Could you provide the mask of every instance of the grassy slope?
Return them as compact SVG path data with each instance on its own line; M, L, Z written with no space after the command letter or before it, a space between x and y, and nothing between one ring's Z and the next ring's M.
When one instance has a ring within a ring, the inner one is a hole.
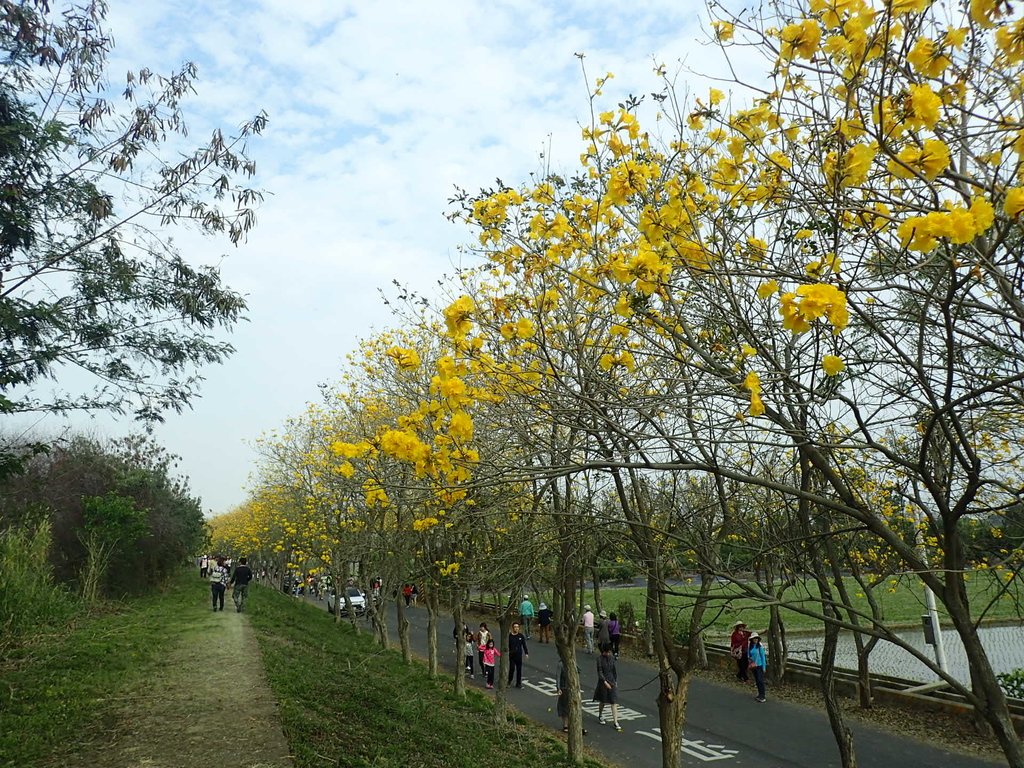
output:
M123 605L109 606L105 613L81 619L69 626L52 628L0 660L0 689L4 703L0 707L0 766L28 766L65 763L62 756L77 753L80 747L103 735L105 714L117 705L121 693L136 686L156 660L176 641L176 628L183 614L198 609L194 579L181 578L165 593L131 601Z
M494 724L491 700L472 690L464 701L450 693L450 680L430 680L422 664L405 665L395 652L378 650L367 638L328 622L322 612L271 589L255 588L249 617L259 642L268 679L276 699L297 768L317 766L472 766L510 764L550 765L561 762L565 747L546 730L519 723L499 730ZM93 749L109 732L111 716L128 696L138 695L169 650L182 641L181 632L199 632L211 618L206 590L190 570L161 594L137 600L36 637L35 641L0 660L0 767L34 768L76 764L74 756Z
M258 591L250 618L258 637L269 681L279 704L285 730L298 768L329 766L419 767L424 766L478 768L482 765L552 765L563 761L564 746L545 730L520 723L499 729L494 723L491 699L474 690L461 700L452 693L453 683L449 678L430 679L423 664L406 665L395 651L383 651L374 645L367 634L356 635L347 624L336 626L314 607L270 590Z

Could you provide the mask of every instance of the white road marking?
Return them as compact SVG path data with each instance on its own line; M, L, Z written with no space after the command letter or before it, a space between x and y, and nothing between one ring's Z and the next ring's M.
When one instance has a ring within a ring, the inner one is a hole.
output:
M710 762L734 758L739 752L719 744L706 744L704 740L682 738L681 743L681 750L686 754L704 762ZM523 685L549 696L557 696L557 684L555 679L549 677L538 680L524 680ZM620 706L618 712L620 722L637 720L647 717L644 713ZM591 701L582 701L581 710L597 718L599 710L599 703ZM635 732L638 734L661 742L660 728L654 728L649 731L641 730ZM610 718L610 710L605 713Z
M682 738L681 743L681 751L703 762L710 762L734 758L739 752L733 749L728 749L720 745L707 745L700 739L690 739ZM660 728L655 728L650 731L637 731L638 734L661 742Z

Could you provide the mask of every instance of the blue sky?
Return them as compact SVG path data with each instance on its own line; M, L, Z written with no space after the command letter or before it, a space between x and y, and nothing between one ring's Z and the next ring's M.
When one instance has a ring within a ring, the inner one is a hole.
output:
M336 379L344 356L362 338L393 323L377 292L396 279L429 294L437 280L458 265L457 247L472 235L443 217L455 184L472 191L500 179L515 185L539 168L542 151L556 170L573 168L580 150L579 125L588 118L587 90L576 53L582 51L590 78L613 72L605 105L659 88L652 62L709 72L717 51L701 45L703 4L694 0L652 0L633 2L332 2L328 0L182 2L178 0L112 1L108 22L116 44L109 75L116 88L127 70L146 66L163 73L190 59L199 65L198 94L184 105L197 141L217 125L229 130L262 109L271 118L267 132L250 146L259 170L258 184L269 193L247 243L236 249L226 242L185 238L179 244L191 260L220 264L227 283L248 296L249 318L230 339L239 351L225 366L207 369L202 400L158 429L156 438L183 459L181 469L211 512L222 512L241 502L256 456L248 444L318 398L317 384ZM132 428L102 415L88 423L91 432L115 436ZM683 71L679 79L703 91L707 86Z

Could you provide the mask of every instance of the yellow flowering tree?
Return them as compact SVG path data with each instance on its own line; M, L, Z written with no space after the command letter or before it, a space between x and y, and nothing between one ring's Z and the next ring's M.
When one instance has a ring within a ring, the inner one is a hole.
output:
M1017 248L1020 239L1022 130L1020 25L1001 2L972 2L962 13L924 0L873 4L856 0L779 3L772 15L720 19L713 29L724 51L740 43L764 53L770 71L767 89L728 100L716 89L684 106L668 89L660 99L663 134L654 138L641 127L637 102L597 115L585 132L581 171L569 177L552 176L529 188L493 190L466 201L465 217L475 224L496 291L452 304L445 316L467 359L498 354L486 344L473 348L475 314L505 316L497 329L519 350L534 348L534 368L514 360L516 379L555 399L560 416L589 437L567 472L601 467L614 473L666 469L704 472L759 486L767 480L725 453L701 451L701 443L766 445L792 449L797 472L780 483L806 516L813 510L849 520L826 527L827 538L858 524L939 594L969 653L973 683L968 687L938 671L991 725L1012 763L1024 757L977 630L964 583L965 555L959 520L998 513L1016 499L1019 477L1004 477L1005 462L985 442L1014 442L1021 436L1012 412L1021 398L1021 324ZM935 540L936 563L903 535L843 468L843 456L883 479L901 477L906 498ZM855 760L848 734L838 715L833 720L845 764ZM921 450L911 456L892 450L893 437L914 435ZM548 323L543 307L575 302L570 318ZM624 481L624 509L638 507Z

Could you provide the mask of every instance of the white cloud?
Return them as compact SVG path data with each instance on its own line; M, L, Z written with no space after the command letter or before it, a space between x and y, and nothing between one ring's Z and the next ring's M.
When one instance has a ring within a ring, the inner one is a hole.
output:
M196 259L221 262L226 281L249 297L250 317L231 338L239 352L224 366L206 371L204 396L187 415L171 418L157 433L169 449L183 456L182 466L208 507L218 512L244 499L243 486L255 456L246 444L318 397L316 384L336 377L342 359L359 337L391 323L377 293L396 279L429 293L438 277L451 271L458 245L472 236L443 219L454 185L474 190L499 178L515 185L540 168L542 151L555 169L573 168L580 150L579 123L588 119L587 90L576 53L583 51L589 78L615 72L605 91L608 105L658 88L651 61L679 62L692 54L707 62L707 50L694 45L701 4L668 0L626 3L604 1L551 3L532 0L477 2L337 2L333 0L264 0L243 5L225 0L113 3L109 23L117 44L110 74L115 81L128 69L170 70L189 58L200 65L198 95L185 104L197 141L217 125L231 128L263 108L271 117L266 135L251 142L261 185L270 192L247 244L236 251L226 243L187 238L181 244Z

